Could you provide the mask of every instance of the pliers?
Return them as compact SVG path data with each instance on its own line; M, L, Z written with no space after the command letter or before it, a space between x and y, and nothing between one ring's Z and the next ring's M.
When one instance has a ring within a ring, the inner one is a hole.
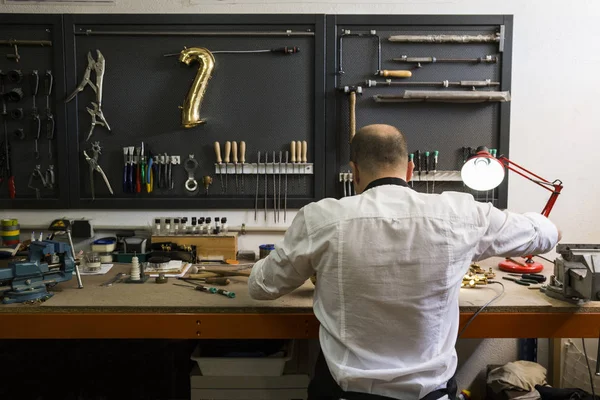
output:
M86 107L87 112L91 115L91 124L86 141L90 139L93 133L95 126L98 125L106 127L110 132L110 129L107 124L101 111L98 104L92 101L92 108ZM97 121L97 117L101 119Z
M94 174L94 171L97 171L102 177L111 195L114 194L111 186L109 182L107 177L102 168L98 163L98 157L101 153L101 148L99 142L92 143L92 149L93 157L89 157L85 150L83 152L85 158L89 165L89 169L90 173L89 177L91 189L92 199L95 199Z
M103 80L106 62L104 57L100 51L96 49L97 55L97 60L94 60L90 52L87 53L88 64L84 73L82 80L77 87L65 101L67 103L76 97L78 93L84 90L88 85L93 89L96 94L96 101L94 107L92 126L88 135L88 140L92 133L95 125L97 123L107 128L107 130L111 131L110 127L105 118L102 111L102 102ZM96 73L96 84L93 83L90 78L92 70ZM98 117L100 122L96 121L94 117ZM88 111L91 115L90 109L88 107Z

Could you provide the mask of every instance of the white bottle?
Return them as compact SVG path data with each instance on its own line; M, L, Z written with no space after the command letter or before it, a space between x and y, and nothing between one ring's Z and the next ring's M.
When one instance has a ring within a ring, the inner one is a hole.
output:
M140 272L139 258L135 256L133 257L132 258L132 262L130 275L130 279L133 281L138 281L142 278L140 276L141 270Z

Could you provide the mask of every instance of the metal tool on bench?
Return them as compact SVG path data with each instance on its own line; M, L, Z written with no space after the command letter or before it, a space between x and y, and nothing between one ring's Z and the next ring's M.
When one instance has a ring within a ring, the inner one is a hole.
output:
M5 283L9 285L0 287L0 293L3 298L2 303L7 304L42 300L54 296L47 289L59 283L71 280L76 266L71 247L67 244L49 240L47 241L35 241L30 244L28 257L27 261L20 261L10 262L7 268L0 268L0 283Z
M600 300L600 244L557 244L556 251L559 255L554 262L554 272L548 284L542 287L542 291L548 296L569 302L579 304L589 301L595 301Z
M79 290L83 288L83 285L78 265L71 234L72 230L72 225L70 220L64 219L58 219L53 221L52 221L48 229L48 230L52 232L50 236L50 240L53 240L58 233L62 233L66 234L69 242L71 254L74 260L76 260L74 268Z
M88 63L82 80L78 86L65 101L65 104L76 97L78 93L84 90L88 85L93 89L96 94L96 101L92 103L93 108L86 108L92 118L91 125L86 141L90 139L96 124L103 126L109 131L112 131L103 113L102 108L103 76L104 77L106 62L104 57L100 51L96 49L97 57L96 61L92 56L90 51L87 55ZM90 80L92 69L95 73L96 77L96 82L95 84Z
M92 157L90 157L84 149L83 153L85 158L89 165L89 178L91 190L92 199L95 199L94 172L95 170L101 175L111 195L114 195L113 190L107 177L102 168L98 162L99 155L101 154L101 148L99 142L92 143Z

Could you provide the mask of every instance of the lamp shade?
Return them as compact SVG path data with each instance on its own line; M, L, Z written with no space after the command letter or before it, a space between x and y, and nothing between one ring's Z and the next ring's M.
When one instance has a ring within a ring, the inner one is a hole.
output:
M463 166L461 170L461 177L465 185L474 190L481 191L485 191L493 189L500 185L504 178L505 172L504 166L501 162L486 151L481 151L467 161Z

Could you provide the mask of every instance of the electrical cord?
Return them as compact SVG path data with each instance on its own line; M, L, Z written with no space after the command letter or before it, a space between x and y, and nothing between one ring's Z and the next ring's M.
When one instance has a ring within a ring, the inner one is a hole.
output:
M501 282L495 281L488 281L488 284L498 284L502 286L502 291L493 298L488 302L485 304L471 317L470 318L462 329L459 333L457 338L458 340L473 321L484 309L497 300L503 295L505 291L505 287L504 286Z
M582 338L581 338L583 350L586 361L586 365L588 370L593 398L596 399L595 391L592 373L591 368L589 364L589 359L587 353L585 342L586 341Z

